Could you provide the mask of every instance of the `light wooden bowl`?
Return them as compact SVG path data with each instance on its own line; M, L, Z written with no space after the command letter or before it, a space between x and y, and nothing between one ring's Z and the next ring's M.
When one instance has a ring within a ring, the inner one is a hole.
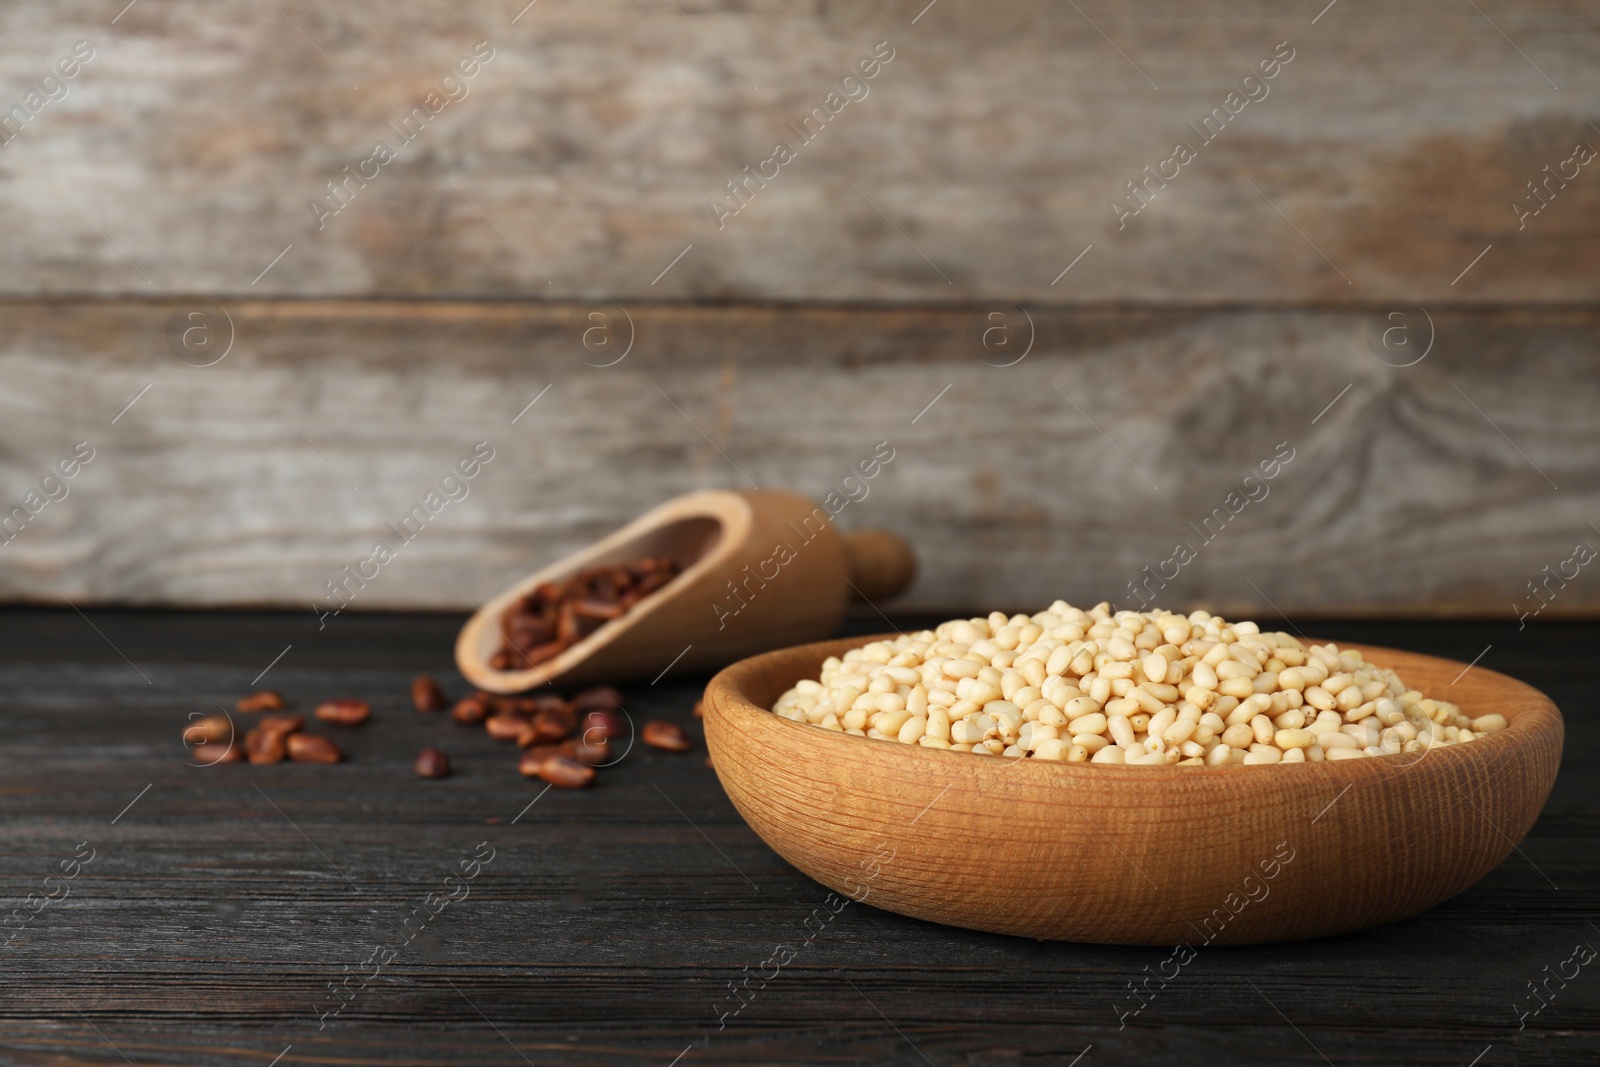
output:
M743 656L800 640L812 640L836 632L852 594L874 601L895 595L913 580L915 560L908 545L894 534L872 530L839 533L826 510L805 497L786 492L709 490L674 497L585 549L547 565L509 587L476 611L457 636L457 666L471 683L491 693L516 693L549 684L619 683L655 678L670 666L680 674L719 668ZM499 623L512 603L545 581L557 583L588 567L639 561L648 556L669 556L683 569L673 581L550 660L523 671L496 671L489 662L504 640Z
M1151 768L1003 759L856 737L782 719L766 709L799 678L816 676L824 659L883 636L802 645L746 659L717 674L705 693L705 731L714 766L737 810L765 841L796 868L840 893L894 912L950 925L1037 938L1140 945L1243 944L1309 938L1358 930L1409 916L1463 891L1502 862L1538 818L1556 776L1563 740L1562 716L1542 692L1497 672L1418 654L1350 645L1425 693L1457 703L1471 716L1501 712L1511 725L1499 734L1418 754L1297 765Z

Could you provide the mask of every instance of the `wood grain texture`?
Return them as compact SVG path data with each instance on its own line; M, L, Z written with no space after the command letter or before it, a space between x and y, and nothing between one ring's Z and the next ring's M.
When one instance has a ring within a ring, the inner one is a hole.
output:
M719 672L705 691L705 735L720 779L736 807L769 846L802 871L853 900L935 922L1021 936L1122 945L1186 945L1190 956L1211 944L1232 945L1326 937L1388 923L1432 906L1475 883L1504 860L1540 815L1560 764L1562 716L1544 694L1505 675L1438 658L1352 644L1370 662L1397 671L1410 687L1458 704L1470 717L1500 713L1512 724L1499 735L1417 754L1271 768L1123 767L985 758L830 732L773 716L769 706L798 680L816 677L824 660L890 634L800 645L749 658Z
M1129 9L1111 3L972 5L905 0L869 5L735 2L589 4L492 0L217 5L195 0L138 3L121 16L104 0L10 6L0 17L0 64L9 108L80 38L97 50L62 100L46 105L0 153L0 290L11 294L184 292L364 296L384 295L827 300L1423 300L1590 300L1600 279L1595 183L1587 168L1521 229L1512 205L1581 141L1591 142L1599 30L1582 0L1485 7L1431 0L1310 11L1244 0L1164 0ZM480 40L495 58L406 145L393 130ZM720 230L708 202L782 140L798 155ZM895 58L807 144L792 131L882 41ZM1181 141L1199 154L1122 230L1109 203ZM1209 145L1193 131L1283 41L1295 56ZM308 205L383 140L398 153L320 229ZM1095 247L1057 287L1051 283L1088 244ZM1489 244L1495 247L1456 287L1450 283ZM657 285L653 279L690 244L694 249Z
M631 306L633 350L610 368L580 361L588 305L395 302L230 303L235 347L215 367L188 367L166 351L166 319L191 303L0 303L0 498L7 513L79 439L98 449L61 502L49 504L0 550L0 595L61 603L338 606L326 590L483 439L497 456L354 600L351 608L467 608L681 492L712 487L867 495L839 511L841 529L884 528L908 538L922 566L902 604L932 611L1134 600L1128 584L1160 572L1180 541L1199 553L1159 593L1162 604L1244 613L1481 613L1509 619L1547 600L1541 618L1600 608L1600 585L1551 578L1581 540L1600 546L1600 444L1591 415L1600 402L1592 366L1600 313L1586 308L1435 311L1432 353L1403 370L1378 361L1366 339L1385 311L1035 307L1027 358L982 345L995 308ZM1214 514L1282 444L1295 455L1219 532ZM895 451L873 480L846 482L882 441ZM1029 320L1010 311L1011 344L1022 344Z
M409 707L408 684L415 671L434 670L453 695L465 687L447 668L459 617L352 617L322 632L303 616L89 611L89 620L150 678L150 685L74 611L0 611L0 776L0 892L8 914L83 840L99 850L66 899L43 910L9 946L0 989L0 1059L30 1067L131 1063L216 1067L286 1063L522 1064L518 1051L541 1067L656 1067L712 1064L1012 1067L1035 1062L1106 1066L1466 1064L1492 1045L1482 1062L1581 1067L1600 1052L1600 988L1587 968L1519 1031L1517 1011L1533 1004L1526 989L1595 935L1600 827L1593 764L1600 751L1592 714L1594 624L1538 625L1537 640L1511 640L1504 625L1317 623L1314 632L1468 660L1493 641L1486 663L1527 680L1573 711L1563 768L1544 814L1516 854L1472 888L1426 912L1377 929L1305 943L1208 949L1119 1030L1130 983L1157 972L1170 950L1045 943L933 925L852 903L810 940L804 922L828 904L828 891L785 864L746 827L704 763L690 707L705 681L673 678L625 692L633 716L681 721L698 742L685 757L638 748L588 793L549 792L513 824L540 787L517 777L507 746ZM344 742L352 758L342 766L185 767L177 733L189 714L232 701L289 642L294 646L265 677L298 709L333 693L371 697L375 715ZM498 852L471 889L324 1030L310 1006L463 856L487 838ZM435 783L413 778L409 762L423 745L443 745L458 773ZM781 944L801 952L778 976L763 964ZM745 1008L719 1025L746 979Z

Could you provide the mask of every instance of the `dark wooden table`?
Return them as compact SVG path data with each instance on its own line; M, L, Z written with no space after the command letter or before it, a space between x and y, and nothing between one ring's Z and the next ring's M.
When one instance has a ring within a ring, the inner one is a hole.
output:
M1380 929L1311 943L1206 950L1122 1029L1130 982L1155 969L1168 951L1035 942L939 927L851 903L808 942L802 924L828 893L781 861L740 821L708 767L689 710L705 679L668 677L628 692L631 713L690 724L698 748L678 757L638 747L591 792L548 791L517 776L512 747L408 706L407 681L424 669L464 691L449 664L457 617L338 617L321 632L307 615L0 611L0 691L7 740L0 752L0 880L7 906L29 917L4 949L0 1064L683 1064L1097 1065L1102 1064L1594 1064L1600 1061L1600 959L1570 977L1575 945L1600 946L1600 732L1594 721L1598 625L1317 622L1312 633L1471 659L1492 643L1481 664L1525 679L1551 693L1568 717L1564 770L1544 815L1518 852L1477 886L1429 912ZM327 695L367 696L376 710L366 727L335 732L351 757L343 766L188 767L178 734L190 715L230 703L291 643L263 680L302 710ZM415 779L409 763L425 745L445 747L458 771L440 782ZM738 1014L730 983L761 973ZM764 964L782 944L798 952L775 976ZM1555 991L1536 1015L1529 983ZM472 878L445 880L493 850Z

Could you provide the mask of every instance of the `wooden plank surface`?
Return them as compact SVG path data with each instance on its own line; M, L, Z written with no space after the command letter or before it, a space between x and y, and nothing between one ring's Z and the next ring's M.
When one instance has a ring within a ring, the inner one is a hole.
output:
M540 792L515 774L509 747L406 705L406 683L417 670L434 670L460 693L447 664L458 617L362 617L321 633L299 616L9 610L0 614L0 707L9 735L0 753L0 883L9 913L85 842L95 851L64 899L46 907L11 940L0 986L0 1060L17 1065L341 1063L609 1065L778 1064L1284 1064L1590 1064L1600 1052L1600 985L1586 967L1533 1016L1528 983L1547 979L1594 931L1600 833L1592 764L1600 755L1593 713L1595 624L1539 624L1520 636L1506 623L1301 623L1313 633L1469 659L1492 642L1482 663L1546 689L1568 715L1565 765L1543 817L1515 855L1481 883L1433 910L1380 929L1320 942L1205 951L1121 1029L1128 984L1159 970L1166 951L1044 943L934 926L850 904L719 1029L731 983L760 972L777 945L804 943L803 921L829 899L823 889L786 866L742 824L697 750L681 757L637 749L587 793ZM373 721L340 737L352 757L346 765L188 768L176 736L190 714L236 698L287 643L294 646L265 677L299 708L333 694L371 697ZM362 964L389 929L484 840L495 858L376 979ZM692 724L688 708L705 680L670 677L627 694L631 714ZM314 1007L351 967L371 978L347 1009L321 1026ZM436 743L450 751L459 773L424 783L408 771L415 750ZM1381 846L1404 848L1404 828Z
M923 569L903 604L925 610L1137 599L1265 612L1592 613L1600 592L1572 556L1579 541L1600 547L1600 439L1595 438L1594 309L1434 310L1432 352L1404 369L1369 338L1387 322L1384 311L973 307L951 308L629 306L609 311L618 347L631 320L634 345L623 361L603 368L581 342L589 304L230 302L234 350L213 367L190 367L165 350L168 315L193 304L12 302L0 306L0 496L8 515L80 440L96 454L0 551L0 596L72 603L336 605L326 590L483 439L496 456L354 600L353 609L416 607L459 610L678 493L709 486L787 488L823 500L884 440L895 457L837 517L842 528L886 527L912 540Z
M325 6L110 0L10 6L0 15L1 108L26 102L76 41L95 53L0 151L0 293L148 293L751 300L1592 300L1600 270L1593 168L1570 162L1530 219L1530 181L1543 181L1581 142L1600 147L1592 126L1600 30L1582 0L1546 0L1536 6L1451 1L1277 5L1246 1L595 5L570 0L364 0ZM1131 220L1110 205L1183 144L1196 154L1145 188L1149 204ZM781 140L795 156L732 200L726 183L760 171ZM454 90L443 81L483 41L494 55ZM890 58L871 79L839 86L882 43ZM817 107L828 121L809 142L794 131ZM336 217L327 185L357 174ZM438 111L398 129L431 92ZM396 157L361 169L381 140ZM1269 81L1241 84L1261 63L1276 71ZM715 198L743 205L736 217L711 209Z

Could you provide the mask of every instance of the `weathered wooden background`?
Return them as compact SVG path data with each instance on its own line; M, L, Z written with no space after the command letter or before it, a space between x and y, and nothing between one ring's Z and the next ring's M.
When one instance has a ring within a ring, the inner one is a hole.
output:
M1167 2L790 4L645 0L601 6L554 0L206 3L190 0L73 0L0 9L0 234L0 506L9 514L59 457L86 440L96 457L0 551L0 597L50 602L307 606L478 439L497 449L484 473L360 595L357 607L460 607L681 490L753 484L825 494L883 439L897 456L839 522L905 532L925 564L906 606L931 610L1116 598L1184 541L1199 549L1161 599L1257 612L1503 615L1540 607L1530 591L1586 541L1600 548L1599 165L1575 162L1576 145L1600 146L1600 23L1584 3ZM1211 541L1193 529L1284 441L1296 457ZM894 55L810 143L792 129L873 51ZM494 54L406 144L393 129L482 41ZM795 156L720 227L709 202L781 140ZM1294 54L1210 144L1193 131L1263 58ZM1196 153L1121 229L1111 201L1183 141ZM396 155L320 226L308 203L382 142ZM1592 568L1542 587L1548 615L1600 610ZM82 40L94 54L64 86L38 84Z

